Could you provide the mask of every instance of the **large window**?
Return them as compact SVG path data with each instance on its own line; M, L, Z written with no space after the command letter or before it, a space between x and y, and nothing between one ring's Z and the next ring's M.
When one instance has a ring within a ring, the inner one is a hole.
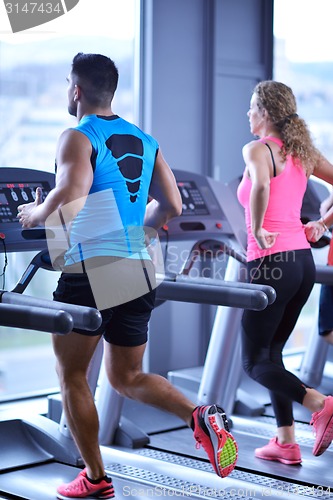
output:
M137 38L136 33L139 0L99 0L92 3L88 0L80 0L78 6L64 16L45 25L21 33L0 35L0 182L2 167L20 167L53 172L56 141L65 128L75 125L75 119L67 114L67 78L73 56L79 52L92 52L108 55L116 62L120 74L119 85L113 105L113 111L130 121L136 121L136 90L135 59ZM0 327L0 398L5 399L39 391L47 391L58 385L54 367L54 358L51 345L51 336L43 333ZM8 263L5 275L5 283L0 276L0 287L11 291L36 252L11 252L8 247ZM35 296L51 298L59 273L39 270L24 293ZM0 275L5 263L5 255L0 249ZM5 226L0 229L5 233Z
M333 2L329 0L274 0L274 79L279 80L291 86L297 98L299 114L307 121L318 148L333 162L333 143L332 139L333 131L333 34L331 21L333 13Z
M274 0L274 79L284 82L292 88L296 96L298 105L298 113L307 123L317 146L328 159L333 163L333 50L333 34L331 22L333 11L333 2L329 0ZM316 285L298 321L294 334L291 338L288 345L295 347L307 345L308 338L316 327L316 313L318 309L320 285ZM317 264L326 264L328 246L312 251Z

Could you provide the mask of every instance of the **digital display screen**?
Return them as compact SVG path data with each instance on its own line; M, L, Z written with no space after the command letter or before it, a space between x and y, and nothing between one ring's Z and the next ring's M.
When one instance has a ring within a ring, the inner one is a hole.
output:
M4 193L1 193L0 191L0 205L7 205L8 203L7 198Z
M8 189L11 190L21 190L30 189L34 190L38 187L42 187L42 189L45 185L49 185L48 183L35 181L37 182L35 182L9 183L0 183L0 192Z

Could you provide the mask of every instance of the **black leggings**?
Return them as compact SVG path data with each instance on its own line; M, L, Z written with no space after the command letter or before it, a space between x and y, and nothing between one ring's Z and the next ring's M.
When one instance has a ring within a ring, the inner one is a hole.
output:
M295 326L301 311L311 292L315 281L315 267L312 254L310 249L305 249L279 253L249 262L247 269L249 282L271 285L276 291L276 298L275 302L262 311L245 310L242 320L242 351L243 367L248 375L269 390L272 404L278 427L291 426L293 422L293 414L292 401L302 404L306 391L306 386L293 374L285 369L282 357L282 351Z

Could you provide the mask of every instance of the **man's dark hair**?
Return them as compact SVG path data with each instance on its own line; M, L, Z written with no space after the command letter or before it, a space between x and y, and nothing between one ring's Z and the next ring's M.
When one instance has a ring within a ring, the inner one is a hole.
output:
M79 53L73 58L72 67L72 73L74 82L80 86L85 97L90 104L97 106L108 106L111 102L117 87L119 75L118 70L114 62L109 58L103 55L97 54L89 54Z

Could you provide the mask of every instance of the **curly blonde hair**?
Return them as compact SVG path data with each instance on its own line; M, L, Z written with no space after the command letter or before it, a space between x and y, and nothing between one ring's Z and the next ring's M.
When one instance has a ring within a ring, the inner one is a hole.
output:
M297 115L297 108L296 99L290 87L280 82L270 80L258 82L253 92L257 95L259 109L264 108L267 112L277 130L281 136L284 145L281 151L282 158L285 160L287 155L291 155L298 162L302 163L308 174L311 174L320 154L314 144L306 122Z

